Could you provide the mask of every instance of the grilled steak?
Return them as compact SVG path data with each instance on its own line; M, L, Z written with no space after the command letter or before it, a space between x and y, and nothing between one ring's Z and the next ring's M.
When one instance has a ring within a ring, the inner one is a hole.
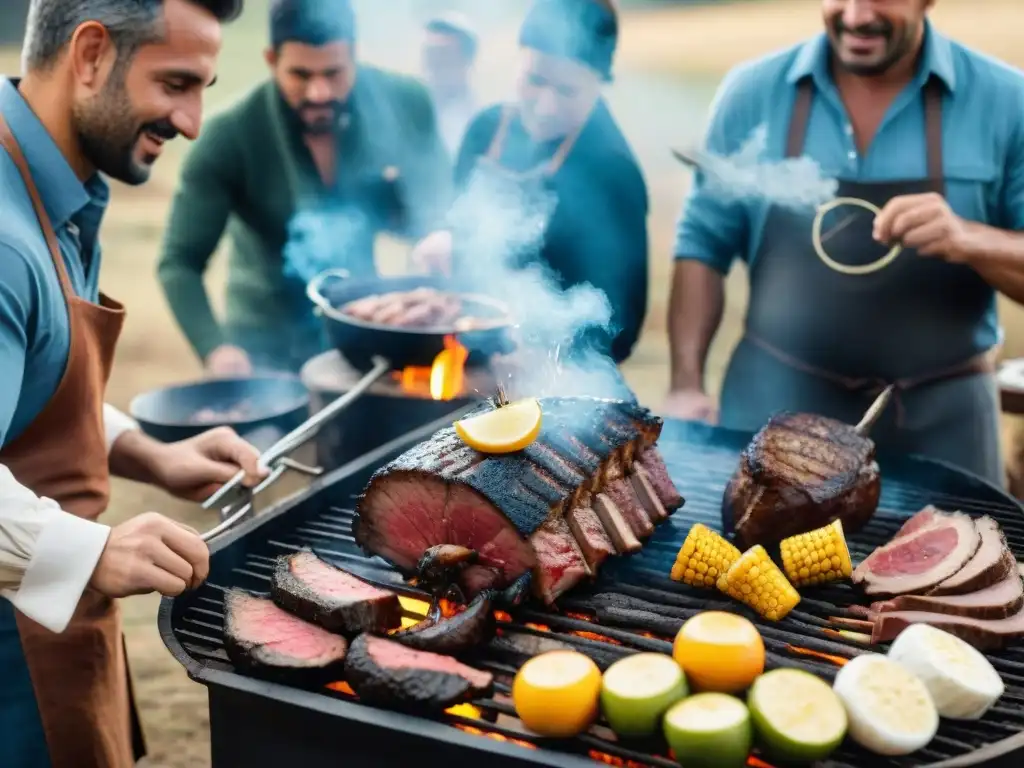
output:
M271 594L274 602L287 611L305 620L316 624L331 632L353 636L362 632L381 632L401 626L401 607L396 593L375 586L322 560L311 551L302 551L278 558L271 585Z
M925 592L935 587L961 570L978 551L981 538L977 527L971 518L961 513L943 513L926 509L929 514L924 518L912 518L910 532L902 529L893 540L873 551L853 572L851 581L862 586L867 595L891 596Z
M775 415L757 434L741 456L739 467L727 485L722 504L723 529L734 532L740 549L758 544L772 545L790 536L822 527L839 517L846 532L856 532L871 518L877 507L881 489L879 469L874 459L875 447L872 440L859 434L853 426L817 415L784 412Z
M465 665L451 657L412 649L391 640L364 634L354 639L345 664L345 679L364 703L405 710L439 711L481 696L489 695L493 685L493 675Z
M1006 618L995 620L986 620L948 614L914 611L900 611L898 612L884 612L877 615L873 622L872 643L888 642L894 639L908 626L915 623L925 623L948 632L962 639L981 651L1001 649L1012 641L1024 638L1024 611L1020 611Z
M877 602L871 605L869 618L874 619L878 613L905 611L922 611L955 615L980 619L1002 619L1015 614L1024 606L1024 585L1019 574L1015 572L1008 575L1001 581L972 593L946 596L928 595L902 595L886 601Z
M467 446L451 428L443 429L375 474L359 502L353 530L357 542L367 550L392 562L401 570L411 574L425 551L442 544L457 545L476 552L476 559L459 573L459 583L469 596L485 589L508 587L525 573L532 573L533 593L548 603L591 575L609 554L637 551L641 540L683 502L654 446L663 422L635 403L586 398L542 399L543 423L540 436L524 450L510 454L484 455ZM644 468L643 480L634 480L637 464Z
M1012 573L1016 574L1016 559L1010 550L997 522L987 516L974 521L980 536L980 544L976 553L960 570L930 591L934 595L964 595L975 592L998 583Z
M239 590L232 590L225 596L225 649L232 662L238 667L259 672L273 672L327 679L333 676L340 676L347 649L347 640L284 611L270 600Z

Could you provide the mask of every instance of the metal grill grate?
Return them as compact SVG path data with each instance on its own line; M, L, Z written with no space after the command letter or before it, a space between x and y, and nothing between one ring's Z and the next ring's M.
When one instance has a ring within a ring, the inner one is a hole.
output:
M758 621L768 653L768 667L801 666L831 680L839 666L828 658L848 658L865 651L865 647L829 632L829 617L842 616L858 596L846 585L807 591L798 609L781 622L762 622L744 608L715 593L701 592L672 582L665 577L689 526L698 521L718 529L722 489L734 469L747 436L670 422L659 444L674 481L687 499L686 505L658 529L640 554L607 561L596 584L563 597L560 613L534 608L501 618L498 637L470 663L496 673L495 696L445 714L438 724L438 739L445 739L445 725L506 742L512 750L552 749L550 764L559 764L557 754L587 756L604 763L662 767L676 766L659 744L621 744L600 724L576 739L555 741L539 739L523 731L509 699L511 676L529 654L561 643L591 654L601 667L634 651L671 652L671 637L685 618L707 608L728 607ZM275 556L312 546L323 558L374 581L398 588L411 598L422 597L379 560L362 556L351 536L352 501L375 469L390 457L382 455L357 472L338 471L329 483L266 520L257 520L213 556L213 585L175 600L162 614L162 628L172 652L178 644L195 676L202 680L202 669L233 671L222 646L223 588L234 586L265 593ZM1019 559L1024 551L1024 518L1020 505L995 488L934 462L897 459L883 462L883 493L879 511L870 524L849 541L855 561L889 539L907 516L928 504L996 518ZM988 655L1006 683L1006 694L982 721L968 723L944 721L937 738L925 749L908 758L885 759L852 746L843 746L829 764L837 767L936 765L961 757L948 765L992 764L997 752L1024 747L1024 647ZM354 698L343 690L309 689L307 696ZM1001 741L999 750L977 752Z

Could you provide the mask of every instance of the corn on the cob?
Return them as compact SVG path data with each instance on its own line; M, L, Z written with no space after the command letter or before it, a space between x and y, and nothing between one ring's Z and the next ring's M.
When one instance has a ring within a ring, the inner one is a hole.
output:
M699 523L692 526L678 554L669 578L691 586L713 588L724 575L729 568L740 556L740 551L721 536L704 525Z
M731 566L719 588L731 597L740 601L754 609L763 617L773 621L783 619L800 601L800 595L773 561L761 545L756 545L742 554L740 558Z
M850 578L853 569L852 562L840 519L836 520L828 526L783 540L780 544L780 551L783 569L790 582L797 588L825 584Z

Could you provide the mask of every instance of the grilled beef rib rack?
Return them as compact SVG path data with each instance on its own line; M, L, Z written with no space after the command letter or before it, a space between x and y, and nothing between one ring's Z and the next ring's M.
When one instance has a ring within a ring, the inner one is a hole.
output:
M309 547L325 559L367 578L402 591L406 615L426 611L425 595L401 587L401 578L382 561L365 556L352 539L353 504L373 473L447 424L450 418L417 431L321 479L308 491L243 524L214 542L209 583L199 590L161 603L159 625L163 641L192 677L209 688L213 768L248 768L286 764L366 766L404 766L428 760L448 768L535 766L586 768L601 764L675 768L659 744L620 743L600 724L575 739L550 741L527 734L514 715L509 695L511 676L530 654L568 646L588 653L602 668L635 651L670 652L672 635L686 618L709 608L744 611L743 607L714 593L700 592L667 579L679 545L695 521L718 529L722 491L752 435L667 420L658 444L673 480L687 498L686 505L656 530L639 554L607 559L593 587L580 586L560 599L558 612L532 603L511 616L497 612L498 635L467 662L494 675L494 693L432 719L361 705L346 685L302 686L267 681L230 665L223 649L224 590L238 588L267 594L276 558ZM997 521L1018 559L1024 552L1024 508L997 488L940 463L879 456L884 481L879 509L864 529L848 538L852 556L858 562L894 535L906 518L929 504ZM923 750L907 758L884 758L845 744L827 763L831 768L906 766L1019 766L1024 755L1024 648L986 654L1007 684L1004 698L978 722L943 721L938 736ZM825 632L833 616L857 618L845 606L866 601L845 584L804 591L800 606L781 622L756 621L768 649L768 667L798 666L832 680L842 660L866 651L865 646Z

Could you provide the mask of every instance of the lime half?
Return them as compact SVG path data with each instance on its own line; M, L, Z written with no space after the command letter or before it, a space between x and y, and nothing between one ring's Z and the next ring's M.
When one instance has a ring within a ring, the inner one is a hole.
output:
M843 703L827 683L810 673L794 669L777 669L761 676L755 681L748 694L748 704L758 743L770 759L786 763L809 763L826 759L841 743L847 731L847 717Z
M676 704L666 713L664 721L664 735L678 762L688 768L741 768L745 766L752 746L752 729L750 716L746 705L741 701L729 695L717 693L701 693L688 698Z
M613 664L605 673L602 682L601 703L604 716L615 733L623 737L642 737L654 735L658 730L664 713L674 704L688 694L685 677L677 662L670 656L654 653L640 653L622 659Z

